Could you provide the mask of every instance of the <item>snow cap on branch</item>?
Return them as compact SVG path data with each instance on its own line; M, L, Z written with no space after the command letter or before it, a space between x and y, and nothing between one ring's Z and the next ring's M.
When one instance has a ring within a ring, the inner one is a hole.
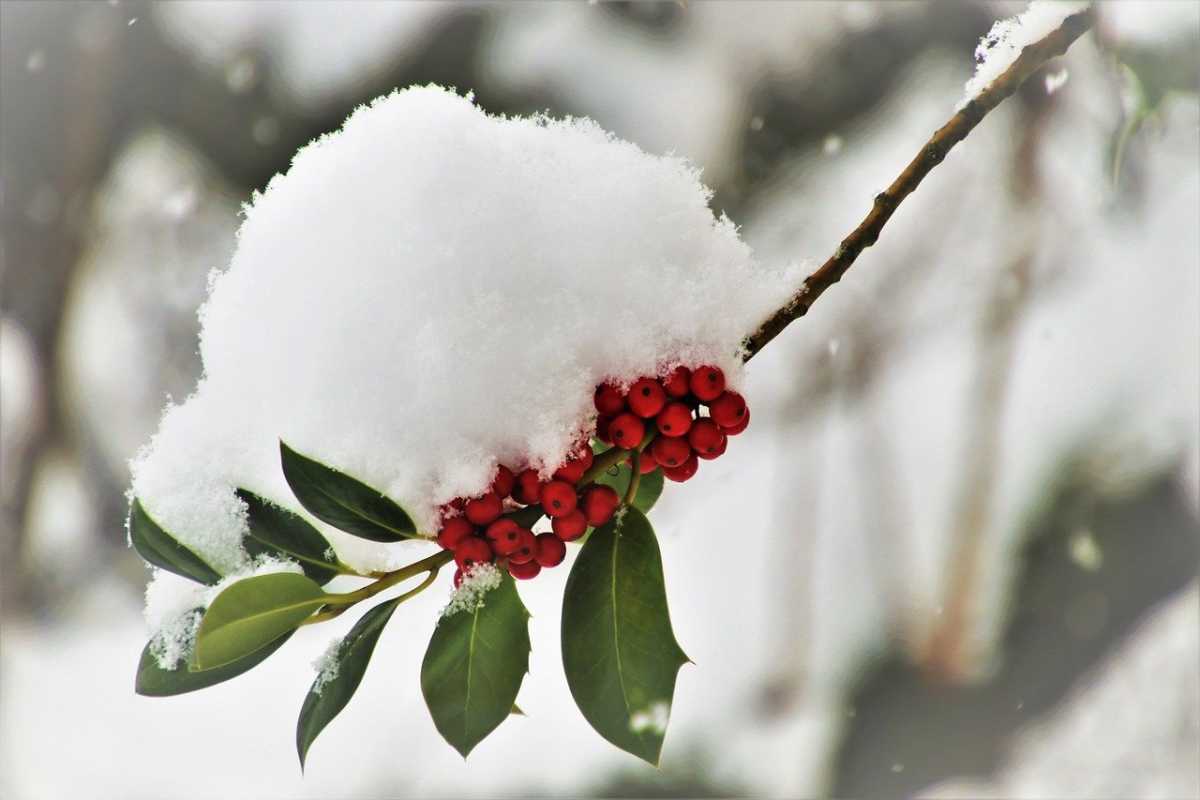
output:
M301 513L281 474L278 441L366 482L406 507L423 531L433 530L441 503L485 490L498 463L552 470L594 423L592 389L606 379L631 379L677 363L720 365L736 388L740 380L739 342L800 282L800 264L768 271L757 263L730 221L714 217L697 170L680 158L651 156L587 120L490 117L467 97L433 86L398 91L354 112L341 130L312 142L247 207L230 268L214 274L201 316L204 374L192 397L167 409L157 435L133 463L133 492L162 526L226 571L244 563L245 510L233 492L238 486ZM322 526L349 564L379 566L389 549L334 533Z
M1067 18L1086 9L1092 4L1088 1L1068 0L1034 0L1020 15L995 22L987 35L981 39L975 50L976 70L974 76L966 83L964 95L960 107L978 95L1014 63L1024 48L1042 39L1060 27Z

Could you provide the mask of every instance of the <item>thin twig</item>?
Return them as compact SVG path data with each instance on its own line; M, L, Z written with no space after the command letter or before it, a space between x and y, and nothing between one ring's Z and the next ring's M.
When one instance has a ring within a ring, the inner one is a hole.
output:
M743 360L748 361L793 321L805 315L814 302L830 287L839 281L861 253L876 242L883 227L903 200L917 188L928 173L945 158L948 152L968 135L985 116L1011 94L1047 61L1066 52L1070 45L1091 27L1095 20L1090 8L1065 19L1061 26L1038 41L1026 46L1011 66L975 97L969 101L944 125L937 131L887 189L875 196L872 208L860 224L841 243L833 255L817 270L806 278L797 292L744 342Z

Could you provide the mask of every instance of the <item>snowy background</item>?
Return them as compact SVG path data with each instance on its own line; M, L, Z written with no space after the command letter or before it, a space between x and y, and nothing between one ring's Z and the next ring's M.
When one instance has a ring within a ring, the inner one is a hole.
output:
M535 651L519 702L529 716L508 720L464 762L436 734L418 692L419 661L444 594L431 590L398 612L354 701L313 747L302 778L291 736L313 661L336 631L307 629L251 674L193 695L156 700L132 694L147 569L123 544L129 460L155 429L167 398L186 398L199 376L197 313L210 270L229 263L241 203L287 165L298 146L338 126L354 107L396 87L433 81L471 91L489 112L585 115L648 151L690 158L763 265L824 259L961 97L980 35L1021 5L912 3L466 4L414 3L6 3L0 7L1 429L0 796L17 798L655 796L1200 797L1200 233L1199 4L1102 3L1097 30L1003 105L929 177L844 280L748 367L745 385L755 422L726 457L667 494L655 510L676 634L696 665L684 667L659 772L608 746L574 710L558 658L558 609L565 569L523 586Z

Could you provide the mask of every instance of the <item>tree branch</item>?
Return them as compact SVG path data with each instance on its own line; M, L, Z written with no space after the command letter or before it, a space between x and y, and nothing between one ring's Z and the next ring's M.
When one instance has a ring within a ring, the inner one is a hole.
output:
M1047 61L1064 53L1074 41L1091 28L1094 21L1093 11L1089 8L1065 19L1061 26L1038 41L1025 47L1011 66L964 106L936 132L889 187L875 197L871 210L863 220L841 243L833 255L818 269L806 278L797 292L744 341L743 361L748 361L793 321L805 315L814 302L830 287L839 281L861 253L876 242L882 229L903 200L917 188L921 182L958 142L962 141L990 111L1015 92L1020 85Z

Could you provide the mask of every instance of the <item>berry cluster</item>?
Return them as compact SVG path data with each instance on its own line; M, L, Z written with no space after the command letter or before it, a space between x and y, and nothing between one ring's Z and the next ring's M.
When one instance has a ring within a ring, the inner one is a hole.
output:
M453 551L458 568L455 577L455 586L461 582L462 574L478 563L500 561L516 579L534 578L542 569L557 566L565 557L565 543L580 538L590 526L599 526L609 522L621 501L613 488L599 484L579 485L594 459L591 448L583 444L570 460L555 472L551 480L542 482L536 470L527 469L517 473L501 465L490 490L477 498L454 500L447 509L462 512L444 520L437 538L442 547ZM538 503L552 522L552 532L536 534L513 518L513 512Z
M621 499L611 486L583 481L594 460L593 449L584 442L549 481L542 481L536 469L526 469L517 473L501 464L490 490L476 498L458 498L446 506L437 540L442 547L453 552L458 569L453 580L458 587L464 574L477 564L496 562L517 579L530 579L565 560L565 543L581 538L589 527L604 525L614 516ZM664 379L641 377L624 392L609 382L596 388L594 403L598 412L596 439L623 450L640 451L637 464L642 475L661 468L666 478L682 483L697 473L699 459L714 460L726 451L727 437L743 432L749 423L749 410L740 394L725 389L725 376L719 368L704 365L694 370L679 366ZM552 531L538 534L521 524L522 510L537 504L550 519Z
M746 429L751 417L742 395L725 389L725 376L718 367L702 366L693 371L680 365L664 379L642 378L634 382L625 394L611 384L600 385L595 392L595 405L600 415L597 424L597 439L625 449L638 447L649 433L653 440L642 451L639 462L640 473L646 474L660 468L668 479L679 482L686 481L697 472L700 459L711 460L725 453L728 436L737 435ZM701 414L702 405L707 407L707 417Z

